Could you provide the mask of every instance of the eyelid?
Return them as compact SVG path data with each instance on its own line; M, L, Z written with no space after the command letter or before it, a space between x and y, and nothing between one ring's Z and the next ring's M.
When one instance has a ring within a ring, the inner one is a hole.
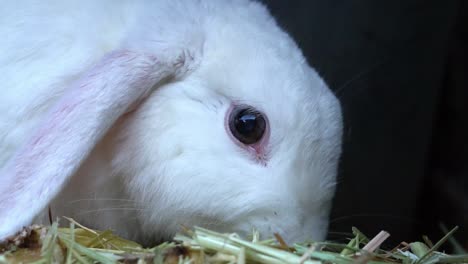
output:
M238 107L242 110L246 112L246 113L253 114L257 116L261 116L264 117L265 115L258 110L250 106L246 105L239 105ZM242 109L242 107L243 106L246 108Z

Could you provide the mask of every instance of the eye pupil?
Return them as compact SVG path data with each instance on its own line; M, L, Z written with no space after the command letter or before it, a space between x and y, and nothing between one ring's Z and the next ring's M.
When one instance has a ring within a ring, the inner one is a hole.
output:
M254 131L257 126L257 118L255 115L251 114L243 114L245 115L240 115L235 121L235 125L237 130L242 134L246 135L251 133L254 132Z
M266 122L264 116L260 113L250 107L241 106L232 111L229 124L231 132L239 141L245 144L253 144L259 141L262 137L265 131L266 126Z

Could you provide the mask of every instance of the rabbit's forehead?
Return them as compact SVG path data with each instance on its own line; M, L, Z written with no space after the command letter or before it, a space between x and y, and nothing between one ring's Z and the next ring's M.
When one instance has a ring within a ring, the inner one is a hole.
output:
M268 114L274 112L278 115L284 115L284 117L279 116L273 117L272 122L276 118L282 119L287 118L291 120L303 114L303 108L314 103L327 89L320 77L302 60L285 56L270 48L258 46L244 46L240 44L234 47L224 48L205 55L205 59L200 72L200 78L204 80L208 89L224 96L232 101L240 101L251 105L264 111Z
M264 26L247 22L228 25L216 26L209 30L206 36L200 73L201 77L205 79L209 88L234 100L239 100L249 102L260 108L274 107L275 109L282 106L284 111L288 109L294 110L298 104L312 103L313 95L319 93L322 88L323 83L319 76L310 68L296 44L288 35L281 31L272 23L268 23Z

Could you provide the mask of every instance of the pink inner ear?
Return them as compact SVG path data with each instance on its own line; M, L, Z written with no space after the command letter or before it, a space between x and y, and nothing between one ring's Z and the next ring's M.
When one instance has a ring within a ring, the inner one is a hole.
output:
M59 125L60 121L65 119L67 115L71 113L77 104L71 101L61 102L60 108L56 112L52 112L51 115L50 120L45 124L43 126L33 138L31 145L27 145L25 152L30 152L34 149L45 139L47 135L52 134L56 130L58 125ZM69 131L61 131L61 133L66 133Z
M0 186L0 240L26 225L55 197L62 188L64 184L75 172L97 143L117 119L128 111L130 107L150 93L154 85L163 79L174 74L183 64L159 61L153 56L125 51L111 53L105 57L79 80L71 86L57 104L45 118L37 132L30 138L28 142L9 162L0 172L0 178L3 182Z

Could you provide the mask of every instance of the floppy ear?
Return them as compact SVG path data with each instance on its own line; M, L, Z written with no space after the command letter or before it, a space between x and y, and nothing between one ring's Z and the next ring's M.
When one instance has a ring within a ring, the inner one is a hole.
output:
M41 210L45 209L49 202L59 193L66 182L76 171L98 142L118 118L127 112L150 93L155 85L168 78L177 78L189 70L193 63L193 57L185 51L171 57L165 52L164 58L156 56L128 51L119 51L108 54L78 80L70 86L42 122L38 128L0 172L0 241L13 234L25 225L28 225Z

